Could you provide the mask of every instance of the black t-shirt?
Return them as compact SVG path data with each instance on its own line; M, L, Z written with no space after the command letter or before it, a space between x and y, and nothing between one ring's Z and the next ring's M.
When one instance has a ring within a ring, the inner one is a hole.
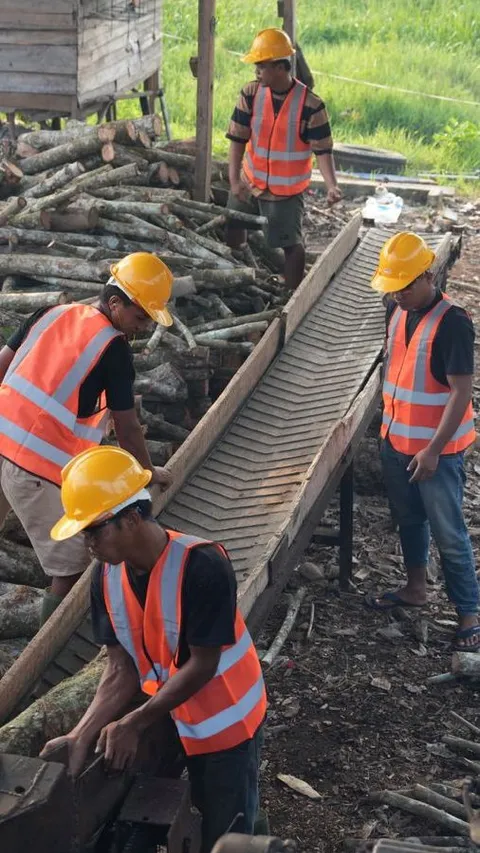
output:
M466 311L458 305L452 305L441 320L432 345L431 363L430 368L435 379L440 383L448 387L447 375L474 375L474 347L475 333L473 323ZM406 330L406 344L408 345L415 331L423 317L442 299L442 292L437 292L433 301L430 305L419 311L409 311L407 315ZM394 301L390 299L386 306L386 318L387 328L396 305Z
M77 417L84 418L91 416L97 410L97 403L101 393L105 390L107 406L111 411L126 411L134 408L134 398L133 385L135 378L132 354L126 338L122 335L114 338L107 347L93 368L87 375L80 388ZM42 308L31 315L7 341L7 345L12 351L17 351L33 325L50 308Z
M184 572L182 595L182 615L176 666L183 666L190 657L189 646L209 647L214 648L235 643L234 627L236 612L236 579L231 562L212 545L204 545L194 548L190 553ZM100 645L115 646L118 642L104 601L103 588L102 566L98 565L93 572L91 586L91 614L93 631L96 642ZM127 571L130 584L142 608L145 604L150 574L137 575L127 564Z

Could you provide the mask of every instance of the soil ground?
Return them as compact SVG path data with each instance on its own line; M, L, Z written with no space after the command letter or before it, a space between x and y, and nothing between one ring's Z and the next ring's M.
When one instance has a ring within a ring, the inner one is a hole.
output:
M265 672L270 702L262 767L262 804L268 812L272 834L296 840L299 850L332 853L343 848L345 840L455 834L434 824L369 800L369 793L462 778L462 768L427 751L427 744L438 743L446 733L469 737L468 731L450 715L453 710L474 722L480 722L479 691L465 682L429 685L428 677L449 671L455 615L446 598L434 552L431 561L428 606L409 621L402 616L372 613L363 606L363 594L370 590L392 589L402 584L403 574L398 538L392 528L379 465L375 426L364 439L356 464L355 489L354 582L357 592L339 593L336 580L337 550L311 544L304 558L321 567L327 579L311 582L295 572L283 598L271 616L259 641L259 648L268 648L284 617L289 593L304 583L308 590L293 631L273 666ZM480 223L475 215L474 224L466 229L462 256L449 275L452 279L474 283L479 281ZM476 448L469 457L465 508L476 555L480 557L479 490L480 451ZM299 794L277 780L277 773L290 774L309 783L321 796L316 801ZM474 320L480 321L479 296L451 285L448 292L470 311ZM422 209L410 210L406 225L437 230L440 226ZM332 504L321 524L334 525L338 522L338 507ZM480 380L477 366L475 394L477 411L480 403ZM316 230L308 232L310 246L320 243ZM305 639L313 607L313 631L309 640Z

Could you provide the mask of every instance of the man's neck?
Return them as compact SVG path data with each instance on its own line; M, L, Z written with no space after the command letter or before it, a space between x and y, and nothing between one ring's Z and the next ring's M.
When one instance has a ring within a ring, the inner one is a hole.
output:
M435 286L432 284L430 293L425 299L425 301L414 309L417 312L422 312L428 309L434 303L438 296L438 292Z
M288 92L292 87L294 80L291 74L288 74L284 81L279 82L275 87L271 87L272 94L282 95Z
M146 522L142 527L142 532L138 542L132 550L131 554L126 556L125 561L135 574L150 574L158 561L168 543L168 536L165 530L155 522Z

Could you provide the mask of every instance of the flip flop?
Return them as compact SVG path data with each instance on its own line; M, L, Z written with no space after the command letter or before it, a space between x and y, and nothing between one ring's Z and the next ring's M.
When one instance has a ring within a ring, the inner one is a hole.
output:
M388 591L379 596L372 593L367 594L364 598L364 603L367 608L378 611L388 612L398 607L411 608L421 608L425 606L424 604L413 604L405 601L395 591ZM388 602L385 604L380 602Z
M480 626L473 626L466 629L459 630L456 632L455 639L453 642L453 647L455 651L478 652L480 648ZM475 637L477 641L473 644L462 644L458 643L458 640L466 640Z

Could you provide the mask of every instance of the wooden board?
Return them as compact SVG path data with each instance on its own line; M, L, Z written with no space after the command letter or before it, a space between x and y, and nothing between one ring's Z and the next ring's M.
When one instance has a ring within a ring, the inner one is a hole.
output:
M73 13L64 13L58 14L54 13L44 14L39 14L30 7L30 11L20 11L15 8L5 8L0 5L0 27L16 28L18 29L61 30L70 29L75 23L75 19Z
M75 29L57 30L46 30L12 29L0 28L0 45L13 45L17 46L40 45L76 45L77 41L77 34Z
M74 95L76 91L76 76L72 76L57 74L17 72L0 71L0 92L4 92L15 95L17 94L27 94ZM36 100L34 98L32 106L36 104Z
M362 221L361 213L357 213L329 245L325 251L319 256L308 273L290 299L282 311L282 319L285 325L285 342L287 342L304 317L318 299L330 280L336 273L357 242L359 229Z
M68 114L72 108L72 96L61 95L26 93L13 93L9 91L2 91L0 86L0 111L5 111L7 112L16 110L23 111L45 111L46 113L57 112L60 114Z
M75 46L41 45L32 45L24 46L18 43L11 45L3 45L0 50L0 72L5 71L9 72L9 77L12 81L10 91L15 91L15 80L18 74L27 72L32 75L28 80L33 85L38 85L33 82L38 77L57 75L70 75L75 79L76 71L77 50ZM36 91L45 91L37 87Z

